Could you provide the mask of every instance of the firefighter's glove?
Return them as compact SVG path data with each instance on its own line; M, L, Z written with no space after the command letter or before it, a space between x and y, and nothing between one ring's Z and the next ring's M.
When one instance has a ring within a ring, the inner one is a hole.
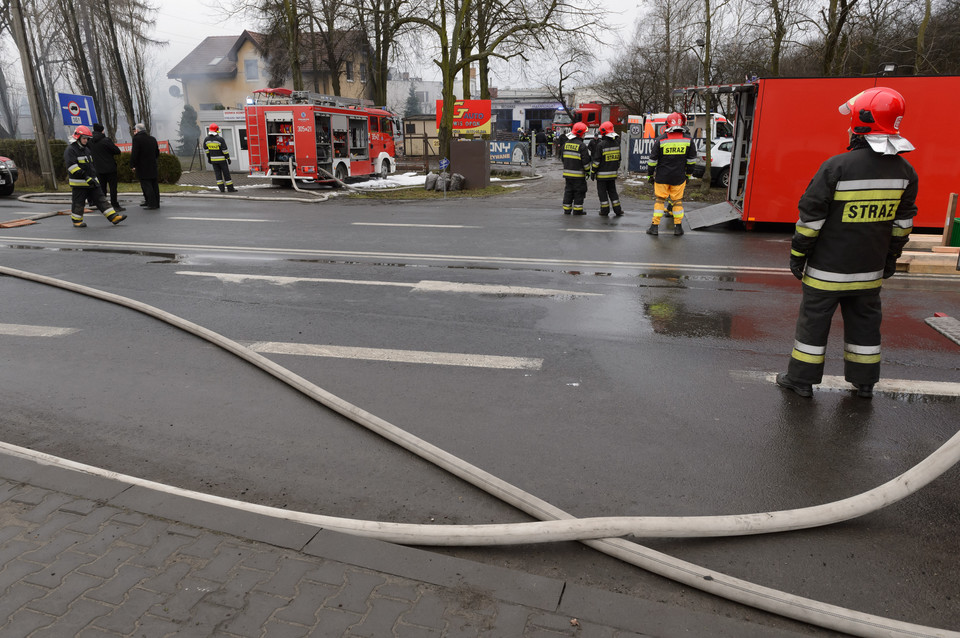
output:
M87 177L86 179L86 183L88 187L99 187L99 184L95 178L91 177Z
M651 175L648 175L647 179L650 184L654 184L655 182L655 178L653 174L649 174Z
M232 164L231 163L231 161L228 157L227 162L228 165Z
M590 178L592 181L596 181L597 177L596 172L592 170L590 172Z
M789 265L791 272L797 279L802 281L806 262L806 257L791 255Z
M897 257L893 255L888 255L886 261L885 266L883 272L883 278L887 279L891 277L895 274L896 270L897 262Z

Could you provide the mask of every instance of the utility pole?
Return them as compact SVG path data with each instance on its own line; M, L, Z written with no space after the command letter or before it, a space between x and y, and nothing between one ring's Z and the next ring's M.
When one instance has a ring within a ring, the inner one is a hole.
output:
M55 179L53 164L48 142L49 138L45 129L44 123L39 106L39 98L36 88L35 74L26 36L21 7L20 0L12 0L10 4L13 31L20 54L33 123L34 135L37 147L44 189L56 191L57 187Z

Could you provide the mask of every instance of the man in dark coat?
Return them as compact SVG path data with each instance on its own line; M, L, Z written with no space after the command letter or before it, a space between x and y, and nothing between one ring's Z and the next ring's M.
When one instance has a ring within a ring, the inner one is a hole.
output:
M120 154L120 150L112 140L104 134L104 126L98 122L93 125L93 135L88 143L88 147L93 158L94 165L104 196L109 196L114 211L121 212L126 209L119 204L118 197L118 176L115 156Z
M159 147L157 140L147 132L144 123L135 124L130 161L132 169L139 179L144 197L144 206L146 210L155 210L160 208L160 198L158 176L158 169Z

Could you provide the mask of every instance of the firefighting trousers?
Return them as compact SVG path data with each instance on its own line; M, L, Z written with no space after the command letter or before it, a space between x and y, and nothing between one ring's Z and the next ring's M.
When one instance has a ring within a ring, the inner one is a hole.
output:
M212 161L211 164L216 178L216 182L219 189L222 193L227 188L232 188L233 184L228 165L224 159L219 161Z
M684 215L682 203L686 182L678 185L671 185L655 182L654 187L655 201L654 205L653 222L654 226L659 224L665 212L667 199L671 200L672 204L672 212L675 224L680 225Z
M596 182L598 195L600 202L600 215L608 215L612 205L614 213L619 216L623 214L616 185L616 179L597 179Z
M583 205L587 190L587 185L585 177L578 177L576 178L565 178L565 185L563 201L563 210L564 214L583 214Z
M795 342L787 370L788 375L792 380L803 383L817 384L822 381L826 349L831 322L838 304L841 309L844 331L844 376L847 381L856 384L874 384L879 380L882 309L879 290L865 294L840 296L825 294L803 285L803 295L797 322Z
M88 202L102 212L105 216L109 217L115 213L115 211L108 201L100 187L76 187L72 188L71 218L75 222L82 222L86 204Z

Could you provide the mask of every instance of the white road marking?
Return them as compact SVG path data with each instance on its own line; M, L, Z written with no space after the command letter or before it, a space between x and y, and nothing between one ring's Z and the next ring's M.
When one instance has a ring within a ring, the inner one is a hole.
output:
M328 283L375 286L406 287L415 292L433 292L470 293L496 295L551 296L603 296L599 293L575 292L574 291L485 284L474 284L425 280L415 283L318 278L291 277L192 271L177 271L177 274L195 276L213 277L221 281L233 283L242 283L246 281L264 281L277 285L287 285L295 283Z
M874 394L906 395L960 397L960 383L932 381L920 381L897 379L881 379L874 387ZM852 392L854 387L841 376L825 375L821 383L813 386L815 391ZM759 371L731 371L732 375L740 378L775 383L776 373L771 373Z
M280 220L266 219L229 218L197 217L171 216L166 219L177 220L202 221L233 222L271 223L276 223Z
M645 234L646 230L608 229L585 229L569 228L564 230L567 232L599 233L628 233Z
M567 268L617 268L648 269L724 273L768 274L793 276L787 267L728 266L724 265L592 260L510 257L482 255L423 254L286 248L268 247L162 243L46 238L0 235L0 241L14 242L18 245L31 244L105 247L125 250L129 249L209 252L308 256L316 258L337 259L415 260L440 263L477 262L488 264ZM959 275L947 274L898 274L894 280L941 281L957 282Z
M284 354L306 356L424 364L501 369L541 370L543 360L538 358L526 358L502 356L404 350L273 342L255 342L245 345L255 352L266 354Z
M456 225L424 224L400 223L375 223L355 222L351 225L366 226L406 227L413 228L438 228L461 229L474 229L483 228L480 226Z
M4 335L38 337L58 337L76 333L80 329L44 326L13 324L0 324L0 334Z

